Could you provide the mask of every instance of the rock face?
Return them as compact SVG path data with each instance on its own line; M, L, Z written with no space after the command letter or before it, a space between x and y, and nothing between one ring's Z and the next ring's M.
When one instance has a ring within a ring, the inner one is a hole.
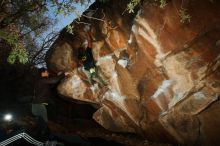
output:
M175 143L179 143L183 145L218 145L219 134L220 130L218 124L220 120L220 116L219 111L220 107L218 99L220 94L220 2L215 0L212 4L209 0L182 1L176 0L169 1L163 9L159 7L157 3L144 1L134 14L123 13L126 8L128 1L122 0L113 0L104 4L96 2L86 11L81 19L81 23L74 21L74 33L70 34L64 29L47 54L47 59L48 67L52 72L65 71L72 71L73 73L71 77L65 79L58 87L58 92L67 98L88 102L97 107L97 110L92 117L101 125L107 129L118 132L132 132L143 136L152 141ZM93 40L93 53L100 75L108 84L107 88L97 84L91 85L88 82L86 77L77 65L77 50L85 39L85 33L84 29L89 24L91 29ZM180 13L183 8L187 9L191 17L190 23L181 23L180 20L188 13Z

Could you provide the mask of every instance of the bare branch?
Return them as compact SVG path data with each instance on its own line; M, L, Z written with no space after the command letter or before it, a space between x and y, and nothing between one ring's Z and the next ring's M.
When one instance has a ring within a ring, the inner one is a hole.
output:
M33 57L32 57L30 62L32 63L36 62L36 60L42 59L41 54L45 55L45 52L44 51L49 48L54 41L58 35L58 33L52 32L50 33L45 37L43 42L39 50L35 53Z
M98 20L99 21L103 21L104 23L104 20L102 19L96 18L91 16L83 15L81 16L91 19Z
M89 23L81 21L73 20L78 24L82 24L89 25Z

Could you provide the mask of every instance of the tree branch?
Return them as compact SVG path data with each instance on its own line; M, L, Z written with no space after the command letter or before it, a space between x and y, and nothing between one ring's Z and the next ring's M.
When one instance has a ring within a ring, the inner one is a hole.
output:
M39 50L39 52L38 50L32 58L30 62L33 63L34 63L37 57L47 48L49 48L54 41L58 35L58 33L52 32L48 34L45 38ZM37 61L39 59L38 57ZM52 38L51 36L52 34Z

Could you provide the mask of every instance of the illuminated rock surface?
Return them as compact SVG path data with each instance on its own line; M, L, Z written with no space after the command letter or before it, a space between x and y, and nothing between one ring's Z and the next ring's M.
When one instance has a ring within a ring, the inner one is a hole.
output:
M185 4L191 17L190 23L181 23L180 9L183 4L177 0L169 1L165 8L161 9L154 3L144 2L138 10L133 14L123 13L126 7L126 1L119 0L113 4L102 4L94 3L89 9L97 11L85 11L84 15L91 16L102 20L90 19L85 17L81 18L81 22L89 23L91 28L93 39L93 52L101 77L108 82L108 88L101 87L97 84L91 85L87 82L86 76L77 67L77 49L85 38L84 23L74 23L75 27L73 35L68 33L64 29L47 54L47 61L49 69L54 72L65 71L72 71L73 73L71 77L65 79L58 87L59 93L67 98L89 102L96 105L97 109L93 116L96 121L105 128L117 132L132 132L143 136L152 141L175 143L176 142L186 145L217 145L218 143L220 129L218 125L220 121L220 107L218 99L220 94L220 13L220 1L211 2L207 0L200 1L196 0Z

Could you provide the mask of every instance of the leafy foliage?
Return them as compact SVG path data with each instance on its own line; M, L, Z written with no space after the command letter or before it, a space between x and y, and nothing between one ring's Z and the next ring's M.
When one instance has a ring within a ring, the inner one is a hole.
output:
M140 0L131 0L127 5L127 9L129 13L134 13L134 9L140 2Z
M142 1L140 0L130 0L130 1L127 5L127 11L130 13L134 13L134 10L137 5ZM167 0L153 0L155 1L159 1L160 5L160 8L164 8L167 4Z
M180 10L180 14L181 20L180 21L181 23L185 23L188 22L189 24L191 17L189 13L188 15L187 9L182 9Z
M18 41L18 37L17 33L13 32L9 32L2 29L0 29L0 38L6 41L9 45L13 45L17 43Z
M56 20L51 18L48 14L49 10L53 10L55 15L68 15L74 13L79 19L80 15L76 10L76 5L79 4L84 5L92 0L61 0L63 1L55 0L19 0L0 0L0 41L3 40L9 44L13 48L8 59L9 63L13 63L17 60L22 63L26 63L29 58L29 63L37 64L42 61L38 61L37 59L42 60L44 50L49 48L49 44L56 38L57 33L54 32L52 33L55 37L49 36L54 39L48 39L51 41L46 41L47 45L44 40L48 36L44 33L52 27ZM127 5L126 10L130 13L134 13L134 9L140 4L141 0L131 0ZM182 9L179 11L182 23L189 22L191 17L188 13L186 9ZM152 0L160 3L160 7L163 8L167 5L167 0ZM73 35L73 29L74 29L72 25L67 25L67 32ZM100 2L105 3L110 0L99 0ZM213 3L213 0L209 1ZM13 26L13 29L10 28Z
M67 15L71 13L78 13L74 10L76 10L75 5L78 4L84 5L86 2L90 2L90 0L64 0L60 1L56 0L22 0L24 1L16 0L0 0L0 41L4 41L12 47L12 51L8 58L9 63L13 63L17 61L21 63L26 63L29 58L29 63L37 64L39 62L43 62L36 59L42 60L44 55L42 55L43 51L45 54L45 49L48 49L50 47L48 45L53 41L57 34L58 33L51 32L49 36L54 39L49 39L51 41L46 41L46 45L44 40L48 36L44 33L49 29L51 29L56 20L51 18L48 14L49 10L50 9L54 10L54 14L59 15L64 14L62 15ZM12 31L11 26L14 26ZM55 36L53 37L50 35L52 34ZM37 56L33 54L36 52Z
M191 17L187 10L188 9L181 8L179 11L180 19L181 17L180 22L183 23L189 23L191 19ZM129 0L131 1L127 4L127 8L126 10L130 13L134 13L134 11L135 7L139 4L141 0ZM160 8L164 8L167 4L167 0L155 0L153 0L157 2L158 1L160 4ZM215 1L212 0L208 0L212 3Z
M67 28L67 32L71 34L73 34L73 30L74 26L72 25L68 25Z
M26 50L24 48L23 44L19 39L18 33L15 31L11 31L13 30L11 27L10 31L11 30L10 32L6 31L5 31L2 29L0 29L0 38L6 41L13 49L10 54L8 58L8 62L12 64L17 60L21 63L24 64L28 62L28 54Z
M16 46L11 52L8 58L8 61L10 64L14 64L17 59L20 63L24 64L28 62L28 54L27 52L22 45L18 44L16 44Z
M164 8L167 4L167 1L165 0L159 0L160 4L160 8ZM159 1L157 0L156 0L154 1Z

